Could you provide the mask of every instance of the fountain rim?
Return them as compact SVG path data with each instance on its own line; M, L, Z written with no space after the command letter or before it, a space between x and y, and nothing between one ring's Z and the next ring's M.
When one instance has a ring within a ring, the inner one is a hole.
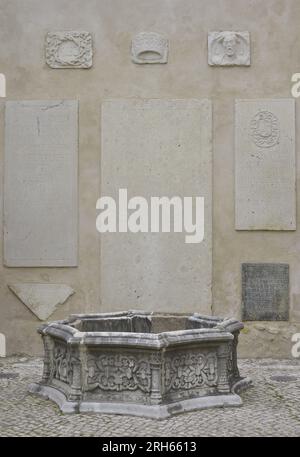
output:
M171 313L151 312L136 310L108 313L98 313L72 314L68 319L41 324L38 330L40 334L50 336L64 341L70 345L107 346L131 346L153 348L158 349L170 346L175 346L194 343L217 343L233 340L234 336L233 333L241 330L244 326L241 322L233 318L223 318L212 316L206 316L195 313ZM190 320L200 324L208 323L213 326L210 328L196 328L158 332L158 333L127 332L121 331L80 331L72 325L79 321L95 319L96 320L111 318L113 319L132 318L137 316L149 318L156 317L186 317Z

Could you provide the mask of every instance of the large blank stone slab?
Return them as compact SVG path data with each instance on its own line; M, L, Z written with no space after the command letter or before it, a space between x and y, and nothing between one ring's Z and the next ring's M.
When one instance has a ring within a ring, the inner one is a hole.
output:
M63 284L25 283L18 283L14 284L9 284L8 287L40 320L45 320L62 304L75 292L70 286Z
M295 104L293 99L278 99L276 100L236 100L236 143L235 147L236 161L236 187L235 191L236 207L236 230L296 230L295 159Z
M21 102L7 102L5 121L5 167L4 212L5 221L4 236L4 261L7 266L23 267L54 266L77 266L77 182L78 140L78 105L76 101L23 101Z
M102 308L111 307L125 309L129 307L169 311L198 311L211 314L211 272L212 257L211 236L212 162L211 129L212 117L211 104L208 100L117 100L105 102L102 107L102 196L112 196L118 201L118 188L128 188L128 198L136 196L145 197L149 203L151 196L181 196L200 196L205 198L205 240L198 244L185 244L185 233L106 233L101 235L101 282Z
M284 264L246 263L242 265L242 295L243 319L248 320L288 320L289 314L289 265Z

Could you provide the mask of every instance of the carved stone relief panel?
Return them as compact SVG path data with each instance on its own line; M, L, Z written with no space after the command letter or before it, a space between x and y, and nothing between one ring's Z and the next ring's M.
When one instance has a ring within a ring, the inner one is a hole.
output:
M92 38L90 33L83 31L59 31L57 32L49 32L46 37L46 61L49 66L56 69L67 68L92 68L92 57L93 53L92 48Z
M89 355L87 359L87 366L86 385L85 390L90 391L97 389L97 388L103 391L116 391L116 392L140 390L146 393L150 393L151 381L151 371L148 357L142 358L131 355L110 353L110 354Z
M214 66L250 66L250 34L246 31L215 31L208 34L208 64Z
M217 357L214 351L206 353L191 353L187 354L183 353L170 353L165 356L164 369L165 376L164 379L165 392L181 390L189 390L204 387L209 387L216 386L218 378L217 363Z
M132 55L132 59L133 63L142 64L167 63L168 59L168 40L163 36L157 33L153 32L141 32L135 36L132 40L132 47L131 51Z
M280 143L280 124L277 116L269 111L258 111L253 117L250 123L250 135L255 145L261 148L268 148Z

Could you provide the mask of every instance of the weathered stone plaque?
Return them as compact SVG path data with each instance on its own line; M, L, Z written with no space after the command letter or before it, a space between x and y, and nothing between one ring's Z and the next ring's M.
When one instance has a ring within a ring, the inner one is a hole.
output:
M5 120L5 173L4 196L4 259L5 265L13 267L64 266L77 266L77 174L78 148L78 101L21 101L19 102L7 102Z
M132 42L131 55L132 53L132 60L134 63L141 64L167 63L168 59L168 39L161 35L157 33L153 32L142 32L133 37Z
M58 69L70 68L75 69L87 69L92 67L92 58L93 54L92 45L92 37L90 33L85 31L59 31L55 32L49 32L46 37L46 62L51 68Z
M246 263L242 265L242 296L243 320L288 320L289 316L289 265L285 264L259 263Z
M69 286L65 284L33 283L15 283L13 284L8 284L9 288L40 320L44 320L48 319L50 315L72 295L76 292Z
M236 230L296 230L295 154L295 102L291 99L276 99L274 100L236 100L235 153L235 165L236 169L235 180Z
M118 193L120 188L127 189L128 199L137 196L145 197L150 207L150 197L205 197L205 216L204 239L201 243L185 244L185 232L155 233L148 232L106 233L101 234L101 289L103 309L109 306L117 309L140 308L152 310L179 311L188 310L211 314L211 268L212 258L211 235L212 161L211 131L212 117L211 103L207 100L124 100L105 101L102 106L102 184L101 195L113 197L118 204Z
M209 32L208 37L208 64L214 66L250 66L250 35L248 31L215 31L213 32Z

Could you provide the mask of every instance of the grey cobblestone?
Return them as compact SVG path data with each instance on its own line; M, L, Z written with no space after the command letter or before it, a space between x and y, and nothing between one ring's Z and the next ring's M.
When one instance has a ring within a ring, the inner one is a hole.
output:
M300 436L300 360L240 360L239 364L242 375L252 377L254 386L241 395L245 404L240 408L213 409L183 414L162 421L126 416L90 414L63 415L54 403L32 396L26 392L29 383L41 378L42 368L42 359L18 356L0 359L0 436L96 436L103 437L126 436L168 437L233 436Z

